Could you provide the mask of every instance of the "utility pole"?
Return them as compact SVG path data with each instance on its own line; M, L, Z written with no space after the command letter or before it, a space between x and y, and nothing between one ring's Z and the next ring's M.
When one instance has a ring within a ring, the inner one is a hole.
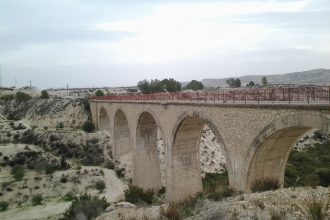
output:
M30 85L30 89L32 89L32 81L28 81Z

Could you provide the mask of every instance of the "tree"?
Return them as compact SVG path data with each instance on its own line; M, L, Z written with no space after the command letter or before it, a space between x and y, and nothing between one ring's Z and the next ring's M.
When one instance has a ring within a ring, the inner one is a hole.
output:
M174 92L181 91L181 87L182 87L180 82L177 81L172 78L168 79L164 79L161 81L165 88L167 92Z
M151 93L155 93L164 92L164 86L162 82L160 80L156 79L155 80L151 80L149 84L149 88Z
M241 83L240 79L236 78L238 79L231 78L227 80L226 81L226 82L229 86L231 88L237 88L241 87Z
M196 80L192 80L186 87L188 89L195 90L193 91L201 90L205 87L203 86L202 82Z
M149 83L146 79L138 82L138 86L139 90L143 93L148 93L150 92Z
M31 99L31 96L29 94L22 92L18 91L17 93L16 91L15 98L17 101L25 101Z
M268 84L267 77L265 76L263 76L261 81L263 86L266 86Z
M47 91L46 90L42 90L41 93L41 94L40 98L43 99L49 99L49 95Z
M255 85L256 84L252 81L250 81L247 85L247 87L254 87Z
M102 90L98 90L95 92L95 96L104 96L105 95L103 91Z
M150 79L150 83L147 79L138 82L138 86L139 90L143 93L158 93L167 91L168 92L172 92L181 91L181 84L177 81L171 78L169 79L164 79L161 81L157 79L151 80Z

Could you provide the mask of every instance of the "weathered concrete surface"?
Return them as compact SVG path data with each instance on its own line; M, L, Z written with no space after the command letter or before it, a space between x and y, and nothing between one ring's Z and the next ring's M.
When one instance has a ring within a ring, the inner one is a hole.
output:
M110 140L118 140L115 123L117 111L121 111L126 118L130 132L134 165L133 169L134 183L145 188L159 188L160 177L157 173L159 168L157 164L157 149L156 145L157 131L158 128L163 136L166 162L166 196L170 201L180 200L201 190L201 182L198 150L201 131L205 122L211 128L221 146L226 162L230 185L240 190L247 190L255 179L263 177L274 177L283 182L284 171L289 153L294 142L309 129L313 128L330 131L330 106L261 105L226 105L194 104L113 103L104 101L90 101L93 120L98 129L102 129L105 122L100 120L106 119L113 138ZM113 146L114 152L120 152L120 142L114 141ZM100 115L103 107L106 111L108 118ZM149 120L140 119L147 113Z

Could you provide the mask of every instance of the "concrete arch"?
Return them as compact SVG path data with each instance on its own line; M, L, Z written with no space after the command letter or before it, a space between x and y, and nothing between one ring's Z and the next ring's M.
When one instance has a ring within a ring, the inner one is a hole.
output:
M115 113L114 117L113 136L113 142L114 158L117 159L122 156L132 152L133 150L131 134L131 130L129 126L128 120L126 116L126 115L122 109L118 109Z
M179 117L178 123L173 127L171 140L172 142L170 167L168 170L170 180L166 181L169 182L167 198L171 201L178 201L194 195L203 190L199 154L199 146L202 132L205 124L212 130L219 143L224 156L228 165L227 169L231 170L231 167L224 142L217 128L212 121L200 116L198 113L189 114L185 113Z
M252 183L257 179L267 177L278 179L283 186L284 180L284 174L290 152L294 146L295 143L309 130L314 128L330 132L330 119L323 117L320 113L319 115L303 114L297 114L284 117L273 121L262 130L253 141L249 148L248 155L248 164L246 164L246 182L241 185L241 189L247 190L250 189Z
M159 129L159 125L157 124L156 120L153 115L148 112L144 111L139 115L137 123L136 132L136 146L134 156L134 183L139 186L145 189L159 189L162 187L160 166L159 155L157 145L157 138Z
M101 130L109 130L110 128L110 118L107 112L106 108L102 107L101 108L99 112L98 129Z

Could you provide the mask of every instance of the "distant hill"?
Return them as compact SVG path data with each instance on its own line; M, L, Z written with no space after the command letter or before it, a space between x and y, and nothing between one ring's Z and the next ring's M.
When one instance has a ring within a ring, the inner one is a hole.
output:
M265 75L250 75L238 77L232 77L235 78L239 78L244 86L251 81L261 84L261 77L266 76L269 83L272 84L307 84L326 85L330 85L330 69L315 69L307 71L300 72L296 72L283 74ZM205 87L226 87L228 86L226 82L227 78L222 78L218 79L203 79L202 82ZM183 83L184 86L187 83Z

